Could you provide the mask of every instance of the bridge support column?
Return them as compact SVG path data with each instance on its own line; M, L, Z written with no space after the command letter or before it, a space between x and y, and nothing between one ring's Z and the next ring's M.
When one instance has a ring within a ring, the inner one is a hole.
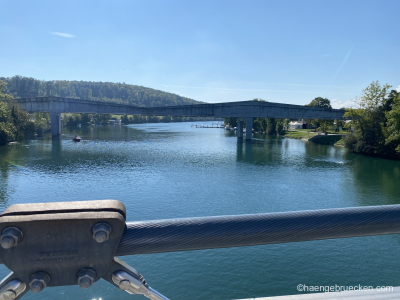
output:
M51 124L51 128L52 136L56 136L61 134L61 114L57 112L50 112Z
M238 118L237 125L237 135L238 139L243 139L243 122L244 124L243 120L239 119Z
M247 117L246 120L246 140L251 140L252 138L253 121L253 118L251 117Z

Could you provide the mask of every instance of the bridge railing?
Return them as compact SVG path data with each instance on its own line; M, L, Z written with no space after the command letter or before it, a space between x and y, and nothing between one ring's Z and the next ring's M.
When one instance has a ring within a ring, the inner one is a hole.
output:
M400 205L389 205L387 206L378 206L291 212L230 216L208 217L180 219L145 221L126 223L126 228L116 253L117 256L128 255L220 248L282 243L354 237L400 233Z
M125 223L126 211L122 203L114 200L13 205L0 215L0 259L13 272L0 283L0 299L18 299L30 290L34 292L40 292L46 287L78 284L83 288L88 288L96 281L102 278L115 286L132 294L141 294L151 299L162 300L168 299L149 287L144 279L138 272L115 257L129 255L235 247L270 244L400 233L400 205L378 206L246 215L190 218L131 222Z

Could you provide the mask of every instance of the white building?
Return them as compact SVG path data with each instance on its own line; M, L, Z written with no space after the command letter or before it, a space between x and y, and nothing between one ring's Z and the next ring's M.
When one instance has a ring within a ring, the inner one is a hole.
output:
M289 129L303 129L303 122L301 121L291 121L289 124Z

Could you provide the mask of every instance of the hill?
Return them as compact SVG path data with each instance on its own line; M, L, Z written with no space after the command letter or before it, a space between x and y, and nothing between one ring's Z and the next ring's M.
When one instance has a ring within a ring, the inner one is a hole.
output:
M76 98L88 100L102 101L134 105L145 107L166 106L196 104L203 103L192 99L150 88L122 83L101 82L81 81L47 81L39 80L29 77L18 76L8 77L0 77L0 80L5 81L7 84L4 90L5 94L10 94L16 97L27 97L54 96Z

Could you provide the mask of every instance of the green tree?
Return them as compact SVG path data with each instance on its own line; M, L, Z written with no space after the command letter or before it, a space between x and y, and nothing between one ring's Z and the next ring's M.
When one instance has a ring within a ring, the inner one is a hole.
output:
M395 149L396 153L400 154L400 93L396 91L392 91L387 102L388 103L392 102L391 106L391 110L385 111L385 115L387 119L387 136L384 144L392 149Z
M4 145L11 141L15 141L15 130L14 125L12 121L11 110L10 112L9 105L10 101L12 101L13 97L9 95L2 93L6 86L6 82L0 81L0 145Z
M276 134L279 135L284 135L286 130L288 127L290 120L288 119L275 119L277 120L276 125Z
M35 113L33 116L34 121L35 129L36 134L41 135L46 132L50 130L51 122L49 113Z
M332 109L331 103L329 99L320 97L317 97L311 101L307 106Z
M10 142L22 139L26 135L34 131L34 126L30 119L28 113L22 110L17 104L13 103L13 96L3 93L6 87L6 83L0 80L0 145L4 145Z
M355 129L354 133L347 136L344 140L346 147L352 151L372 155L393 156L394 150L385 142L387 133L388 131L386 127L386 110L392 111L391 101L393 104L393 99L389 99L390 86L387 84L381 86L379 81L375 81L362 91L362 95L354 101L359 106L356 108L351 108L346 110L345 117L351 118L351 122Z
M317 97L311 101L307 106L316 107L321 108L332 109L331 103L329 99L320 97ZM318 126L322 132L327 131L333 124L333 120L327 120L317 119L315 120L309 120L309 124L310 123L318 128Z
M15 140L15 132L14 127L12 121L11 113L7 105L7 103L0 101L0 145L4 145L10 142Z
M4 93L4 92L6 89L7 83L1 80L0 81L0 99L1 101L10 102L13 100L13 97L10 95Z
M225 118L224 123L225 126L227 126L227 125L231 127L232 128L237 127L237 120L238 122L237 118L233 117L229 117L231 118Z
M13 104L12 106L11 113L12 120L14 125L15 139L16 140L20 140L24 138L26 136L34 134L35 128L34 124L33 123L30 118L29 114L25 111L21 109L18 105Z

